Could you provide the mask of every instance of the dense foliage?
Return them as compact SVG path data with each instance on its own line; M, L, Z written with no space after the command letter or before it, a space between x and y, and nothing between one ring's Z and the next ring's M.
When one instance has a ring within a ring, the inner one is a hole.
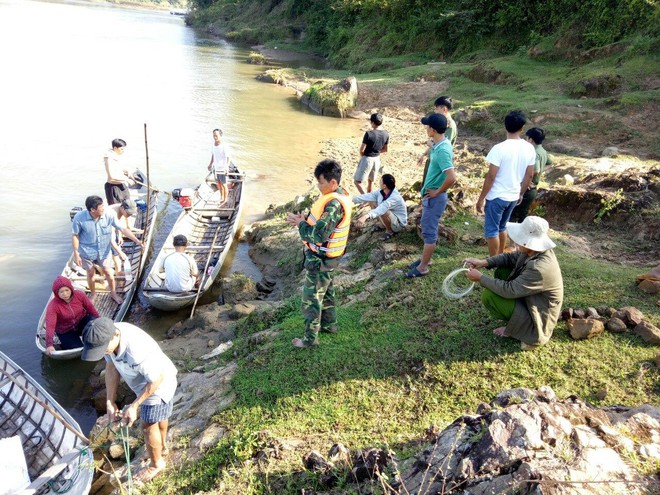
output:
M656 37L660 26L660 9L657 0L556 0L552 2L521 0L455 0L451 2L432 2L418 0L191 0L196 9L190 21L200 24L212 23L224 33L231 33L235 38L253 42L261 42L273 39L297 39L321 54L328 55L339 65L350 65L369 57L388 57L404 54L420 54L430 58L442 58L488 47L507 52L532 45L546 37L552 37L561 45L585 49L607 45L634 34Z

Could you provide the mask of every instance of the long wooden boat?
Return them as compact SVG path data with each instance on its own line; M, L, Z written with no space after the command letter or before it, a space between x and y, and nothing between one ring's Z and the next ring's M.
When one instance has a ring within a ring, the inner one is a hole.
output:
M7 493L24 495L49 494L85 495L89 493L94 473L94 459L87 440L76 421L26 372L0 351L0 440L3 444L0 455L3 459L2 481L0 489L11 489Z
M245 175L234 167L228 178L230 187L227 201L221 204L214 180L209 177L197 189L190 209L182 212L172 229L145 279L143 287L143 294L152 306L160 310L173 311L192 304L200 296L209 289L220 272L224 261L238 229L242 208L242 201ZM181 234L186 235L189 243L185 252L194 258L199 268L199 286L188 292L176 293L169 292L165 287L164 273L158 273L161 262L165 257L174 252L173 237Z
M132 199L138 204L137 213L133 230L136 237L146 245L143 250L129 239L124 239L122 250L130 260L132 276L130 280L123 276L115 275L116 291L123 299L122 304L117 304L111 297L104 278L100 273L95 277L96 289L96 299L95 306L100 315L110 318L117 322L123 319L130 306L134 294L139 284L140 276L144 269L154 229L156 218L158 189L150 188L150 198L147 202L147 187L143 185L136 189L130 189ZM61 274L71 280L75 289L82 290L89 294L89 288L87 283L86 272L82 267L76 265L72 254ZM55 351L48 356L54 359L62 360L78 358L81 354L83 347L66 350L59 349L59 342L55 334ZM35 340L37 346L45 355L46 351L45 332L46 307L40 317ZM144 175L137 171L136 172L144 179ZM51 293L49 301L55 296ZM146 180L141 181L146 184Z

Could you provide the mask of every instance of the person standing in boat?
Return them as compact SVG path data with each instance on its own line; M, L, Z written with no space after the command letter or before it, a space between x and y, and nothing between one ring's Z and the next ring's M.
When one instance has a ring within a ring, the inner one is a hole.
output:
M228 189L227 185L228 179L230 159L230 151L227 145L222 142L223 131L219 129L214 129L213 134L214 144L212 148L212 153L210 162L207 169L212 172L216 180L218 189L220 192L220 202L222 203L226 201L228 196Z
M123 166L121 160L127 143L122 139L116 138L111 143L112 149L108 150L104 157L104 161L107 178L105 185L105 192L108 205L120 203L124 200L130 200L130 192L129 187L133 178Z
M107 210L112 212L116 217L121 226L131 229L131 223L128 219L137 215L137 207L135 203L132 199L125 200L108 206ZM122 271L122 265L121 261L127 259L121 248L123 244L123 237L119 231L114 230L112 246L111 248L115 270L118 273Z
M351 220L352 206L351 198L340 185L342 170L339 162L327 158L318 163L314 172L321 195L312 206L308 215L289 213L286 220L291 225L297 227L304 246L304 266L307 271L303 287L302 310L306 326L304 339L296 338L291 341L294 347L307 348L319 345L318 332L337 333L337 325L334 284L334 271L346 250Z
M99 313L83 291L75 290L70 280L63 276L58 276L53 283L52 288L54 296L47 305L45 322L46 332L45 340L46 344L46 353L50 355L55 351L54 338L56 333L62 350L73 349L84 347L80 337L84 328L89 321L99 317Z
M185 253L188 242L186 235L176 235L173 239L173 244L175 251L167 256L161 261L157 271L165 273L165 286L168 291L176 293L191 291L194 287L199 274L199 270L197 264L193 258Z
M106 317L101 317L89 323L83 331L82 339L84 347L81 356L83 361L97 361L104 357L106 362L105 379L107 400L106 405L108 417L112 420L121 419L124 424L132 425L138 419L138 411L143 424L143 431L145 443L150 462L148 466L137 472L134 479L140 482L148 482L161 473L166 466L167 444L166 440L170 417L172 413L174 396L177 386L177 369L170 359L164 354L156 341L141 329L129 323L124 322L116 323ZM116 402L116 394L121 377L136 395L136 399L120 411Z
M127 228L120 225L113 214L105 211L105 206L102 199L98 196L88 196L85 202L86 210L79 212L74 216L72 226L72 242L74 262L87 271L87 281L90 292L90 299L92 303L96 303L96 290L94 278L95 274L95 264L101 268L110 289L110 296L118 305L124 301L117 293L112 264L111 247L113 232L113 227L117 229L125 236L144 249L143 243Z

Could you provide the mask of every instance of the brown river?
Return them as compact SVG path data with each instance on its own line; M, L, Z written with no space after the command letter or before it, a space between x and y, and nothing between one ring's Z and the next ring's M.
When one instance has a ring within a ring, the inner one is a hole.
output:
M78 361L54 361L40 354L33 341L37 323L50 295L51 285L71 253L70 208L83 204L86 195L103 195L105 174L102 157L114 137L127 140L126 163L145 169L145 122L151 181L163 191L196 185L203 179L209 162L213 127L221 128L238 164L248 175L244 223L256 220L270 203L283 203L308 189L311 170L320 157L321 142L329 138L361 135L361 122L320 117L303 109L288 89L256 82L255 76L265 69L245 63L249 48L234 46L184 26L183 19L166 13L125 9L105 4L64 1L0 0L0 226L0 349L41 382L87 431L96 417L84 388L92 365ZM184 318L188 311L177 314L157 313L138 296L127 317L159 339L174 322ZM155 248L159 248L181 209L161 194ZM226 263L226 274L237 270L257 279L260 274L247 255L247 246L239 243ZM310 65L309 59L290 63Z

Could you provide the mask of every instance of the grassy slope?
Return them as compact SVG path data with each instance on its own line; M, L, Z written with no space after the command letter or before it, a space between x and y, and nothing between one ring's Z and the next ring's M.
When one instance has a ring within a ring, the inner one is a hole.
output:
M260 350L239 343L240 370L232 383L239 399L228 409L219 413L216 420L231 432L203 461L172 474L149 493L194 493L203 489L216 493L300 493L301 487L317 487L314 473L301 477L301 454L313 449L325 454L335 441L354 449L372 446L390 446L402 460L419 448L416 441L430 424L443 426L463 413L473 413L480 402L490 400L497 391L520 386L535 388L548 384L563 398L574 393L597 405L659 403L658 368L648 362L659 352L632 334L615 335L607 333L590 341L573 341L561 323L550 343L537 352L520 352L516 340L495 338L489 331L498 325L479 304L479 289L460 301L450 301L441 296L442 279L468 256L483 256L485 248L462 244L437 247L431 276L409 281L397 275L365 303L339 308L340 333L335 336L322 335L319 349L301 351L291 347L290 339L301 334L304 326L295 297L273 317L282 333L272 345ZM565 279L565 307L637 305L658 326L660 319L653 297L637 291L632 280L639 270L583 258L561 246L557 249ZM304 439L304 448L257 466L250 460L269 443L258 432L264 430L281 439ZM459 213L447 222L459 230L477 234L481 227L476 219ZM244 337L273 323L253 320L243 326ZM418 247L420 241L412 234L402 234L397 241ZM401 303L401 299L414 290L414 301ZM607 389L605 400L598 400L594 394ZM399 261L393 267L401 270L406 263ZM359 286L347 291L360 292Z

